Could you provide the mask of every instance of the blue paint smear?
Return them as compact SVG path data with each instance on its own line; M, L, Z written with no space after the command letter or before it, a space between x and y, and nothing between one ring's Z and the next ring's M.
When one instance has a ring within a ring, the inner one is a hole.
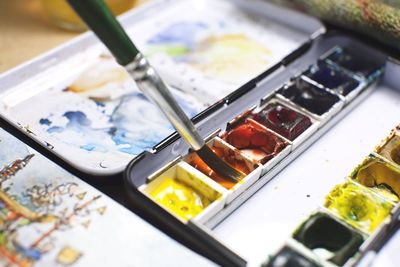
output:
M47 118L43 118L39 120L39 122L41 125L45 125L50 126L52 122L48 119Z
M115 110L108 115L104 113L110 102L103 102L98 111L102 113L112 126L99 129L93 128L92 122L84 112L80 111L67 111L61 116L68 120L65 126L54 126L47 128L47 132L51 134L62 133L69 130L79 133L81 139L80 144L73 143L74 141L66 141L79 146L80 149L91 152L95 151L106 153L115 150L132 155L137 155L144 151L152 148L175 131L173 127L163 115L161 111L140 92L135 92L114 101ZM193 117L201 111L200 108L185 100L185 95L175 93L174 96L179 104L189 117ZM42 118L41 121L46 122L50 118ZM104 142L99 143L93 140L104 140ZM42 126L49 126L45 122ZM108 144L111 142L114 146Z
M66 127L69 128L74 128L78 130L82 127L90 127L91 125L91 121L87 118L86 114L81 111L67 111L69 112L65 112L63 116L67 118L69 121Z
M22 254L26 257L33 259L35 261L41 260L40 259L42 255L41 251L37 249L26 248L14 241L13 240L13 244L17 251Z
M148 40L149 44L157 45L168 44L183 44L189 48L194 46L196 41L196 37L200 31L206 30L208 27L208 25L202 22L179 22L174 24L173 24L164 29Z
M48 129L47 130L48 133L60 133L64 131L64 128L62 127L56 126L52 126L54 127L51 127Z

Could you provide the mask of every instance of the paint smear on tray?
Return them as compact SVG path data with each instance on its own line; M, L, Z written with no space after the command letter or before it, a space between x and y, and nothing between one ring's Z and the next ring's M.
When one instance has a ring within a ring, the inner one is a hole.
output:
M183 1L165 9L159 16L140 22L130 29L130 34L138 39L137 44L145 53L150 61L170 84L185 91L189 91L207 98L209 104L212 104L271 67L299 46L307 37L284 26L267 19L261 15L257 16L248 12L227 1L205 1L206 9L197 9L191 1Z
M55 88L47 90L12 108L9 112L23 125L55 147L58 151L62 151L63 157L83 162L85 167L95 169L124 167L135 155L151 148L172 133L174 129L159 109L144 96L130 79L124 70L120 67L110 58L106 57L93 64L90 68L79 76L71 85L64 89ZM192 117L206 107L192 97L177 90L173 90L174 95L187 114Z
M207 31L208 27L206 24L200 22L194 23L186 22L182 22L171 25L148 41L152 46L152 50L149 51L149 55L157 53L166 53L173 58L174 61L187 64L204 74L208 78L221 80L230 83L240 83L252 76L264 71L269 63L272 52L260 43L240 33L223 34L222 36L211 35L201 40L196 41L196 36L200 35L202 31Z

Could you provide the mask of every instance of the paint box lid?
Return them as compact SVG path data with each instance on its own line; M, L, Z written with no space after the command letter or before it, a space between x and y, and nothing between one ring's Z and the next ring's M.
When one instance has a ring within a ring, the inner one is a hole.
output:
M1 90L0 117L29 137L27 141L38 150L53 156L58 161L90 176L95 180L106 179L121 173L130 161L144 151L155 153L178 138L177 134L158 109L144 98L124 71L119 67L91 33L86 33L72 41L0 76ZM288 63L304 45L326 31L320 21L306 15L279 7L261 0L253 1L235 0L177 1L161 0L151 2L121 17L121 21L138 46L145 54L167 83L173 87L174 93L184 109L199 124L204 123L227 103L234 102L244 94L254 89L256 83L281 66ZM200 129L200 133L205 136L208 132ZM30 138L40 142L40 146Z

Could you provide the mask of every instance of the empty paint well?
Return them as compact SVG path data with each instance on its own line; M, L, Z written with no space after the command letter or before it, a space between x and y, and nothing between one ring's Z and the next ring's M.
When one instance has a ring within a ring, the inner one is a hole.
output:
M364 240L361 234L353 230L327 214L319 212L311 216L308 220L303 223L293 236L296 240L312 251L315 255L324 260L332 262L340 266L346 263L348 259L349 259L357 253L358 249Z
M355 169L351 175L351 178L363 185L370 188L376 192L389 200L393 202L398 202L400 194L400 168L397 166L379 157L374 155L370 155L366 160Z
M356 228L370 235L389 215L393 205L369 190L357 184L349 182L335 186L335 187L326 197L324 206L332 212L337 215L346 222Z
M310 83L300 78L296 78L294 81L278 90L277 93L285 99L288 100L304 109L309 112L317 118L321 120L326 119L337 113L342 105L339 96L333 94L316 85Z
M312 66L303 75L307 77L311 80L317 83L331 91L337 94L341 95L345 97L349 100L353 98L364 86L364 82L356 78L344 71L334 66L327 64L324 62L320 62Z
M318 265L306 258L298 252L287 246L286 246L280 250L268 263L268 264L262 266L269 267L316 267L320 266Z
M378 63L371 59L371 57L360 52L352 50L352 51L340 47L336 47L331 53L326 56L326 62L339 66L347 70L370 79L371 79L380 74L383 67L380 63Z
M276 99L270 99L266 104L259 108L255 110L247 117L252 119L271 130L291 141L295 144L300 143L314 132L317 130L317 122L301 112L297 111L293 108L288 106Z
M161 206L184 222L194 218L198 221L206 221L223 208L225 200L225 189L216 184L210 183L210 179L191 167L191 166L184 162L181 162L171 167L155 178L149 183L142 186L139 189L154 201Z
M288 141L256 122L251 120L245 120L245 121L228 125L228 129L221 137L228 143L239 150L248 157L257 161L264 165L263 171L264 173L270 169L275 164L290 152L290 145Z
M230 202L255 182L260 177L261 171L261 166L255 161L246 157L237 149L229 145L219 138L215 137L209 142L207 144L221 159L243 174L242 178L238 183L221 176L215 172L199 158L197 154L192 152L185 159L185 161L198 170L209 177L228 190L226 203Z
M382 145L376 149L377 153L383 157L391 162L396 164L400 166L400 136L397 135L393 133L387 140L386 139L383 145Z

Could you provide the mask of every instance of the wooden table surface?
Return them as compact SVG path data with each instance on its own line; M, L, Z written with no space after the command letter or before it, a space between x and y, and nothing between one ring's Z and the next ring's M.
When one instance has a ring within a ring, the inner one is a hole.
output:
M33 58L38 55L78 35L79 33L64 30L52 25L41 5L41 0L0 0L0 74L22 63ZM142 0L138 3L146 2Z
M47 18L39 0L0 0L0 73L5 71L33 58L38 55L78 35L79 33L70 32L53 26Z

